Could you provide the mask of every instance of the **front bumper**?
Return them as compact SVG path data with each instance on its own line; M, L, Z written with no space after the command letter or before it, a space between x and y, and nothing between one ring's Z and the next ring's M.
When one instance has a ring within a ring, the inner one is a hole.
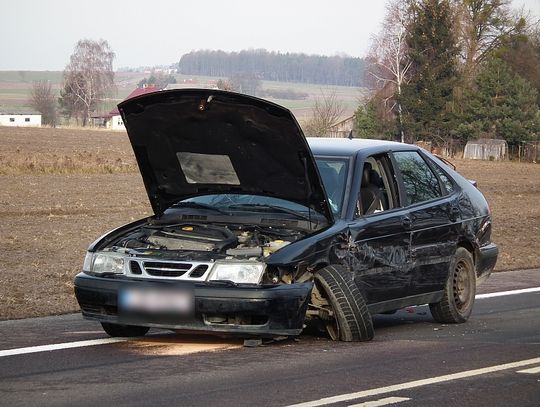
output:
M204 284L196 284L171 281L153 281L119 278L97 277L79 273L75 279L75 293L83 314L84 318L106 322L153 327L177 330L240 334L266 337L277 336L295 336L301 333L313 283L307 283L284 285L269 287L227 287ZM126 315L119 311L118 302L119 290L127 287L146 288L162 287L169 289L192 290L194 298L194 309L190 315L163 315L147 313L143 315Z

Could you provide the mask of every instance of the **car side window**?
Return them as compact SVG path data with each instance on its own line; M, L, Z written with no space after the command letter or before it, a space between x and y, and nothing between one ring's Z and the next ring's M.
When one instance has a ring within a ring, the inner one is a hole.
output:
M397 199L397 189L388 155L380 155L378 156L371 156L366 159L362 170L360 192L357 202L357 209L354 217L366 216L394 208L398 206Z
M431 200L442 196L441 186L437 177L419 153L415 151L408 151L404 152L397 152L393 153L404 184L406 196L406 205L412 205L417 203Z
M433 164L432 167L439 178L441 180L444 190L449 194L454 191L454 185L453 183L448 176L440 167L437 163L433 163L433 161L431 160Z

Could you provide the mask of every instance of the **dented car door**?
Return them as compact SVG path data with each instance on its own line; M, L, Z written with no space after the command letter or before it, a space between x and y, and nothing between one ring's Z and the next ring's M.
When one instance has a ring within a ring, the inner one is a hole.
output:
M434 292L442 289L447 279L450 261L455 252L458 232L459 212L454 194L450 194L439 175L440 169L432 167L420 153L415 151L394 152L398 177L402 188L403 200L409 209L407 214L411 235L411 286L409 295L415 295L423 293Z
M354 216L354 222L350 225L351 239L354 243L355 259L354 269L358 286L367 298L371 310L375 310L378 302L382 307L384 302L390 301L408 295L411 282L410 239L410 226L407 219L408 213L399 203L398 188L391 161L386 153L378 156L362 157L358 159L357 175L354 179L361 180L360 185L356 185L358 198L357 209ZM377 198L379 202L366 202L365 196L370 193Z

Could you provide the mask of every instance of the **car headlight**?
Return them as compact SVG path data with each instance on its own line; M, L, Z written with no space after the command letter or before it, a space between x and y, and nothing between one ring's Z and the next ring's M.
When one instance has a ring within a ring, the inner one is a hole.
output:
M87 252L83 263L83 272L90 272L92 267L92 262L94 253L90 252Z
M216 263L208 277L208 281L217 280L223 280L230 281L237 283L257 284L261 281L265 268L265 264L253 262L251 263Z
M119 254L113 253L102 253L87 253L84 262L83 267L83 271L89 271L98 274L110 273L119 274L124 274L124 256Z

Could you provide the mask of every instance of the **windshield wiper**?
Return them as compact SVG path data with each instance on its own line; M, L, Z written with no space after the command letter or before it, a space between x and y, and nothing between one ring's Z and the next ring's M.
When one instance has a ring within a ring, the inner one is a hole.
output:
M251 209L265 211L275 211L290 214L307 221L312 222L312 219L307 215L305 215L297 211L290 209L278 206L266 204L235 204L227 206L230 209Z
M210 210L221 213L226 215L230 215L230 213L211 205L203 203L197 202L193 202L189 201L187 202L178 202L171 206L174 207L181 207L192 208Z

